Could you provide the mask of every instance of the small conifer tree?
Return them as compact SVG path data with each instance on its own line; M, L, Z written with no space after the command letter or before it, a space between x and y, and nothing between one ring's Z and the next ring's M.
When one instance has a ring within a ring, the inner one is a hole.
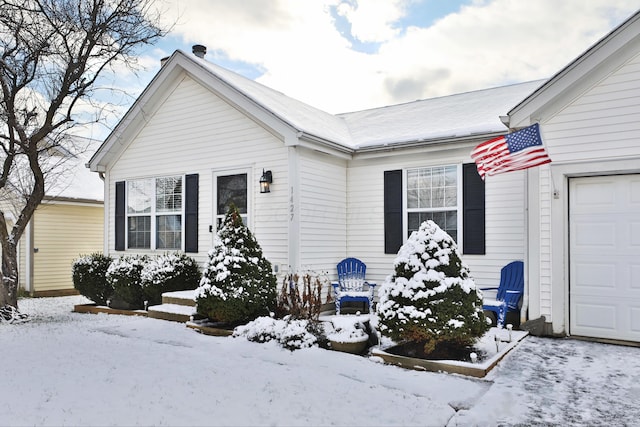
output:
M470 346L489 329L482 308L482 300L471 277L468 268L461 260L455 241L433 221L426 221L409 238L399 251L394 263L394 272L380 288L378 309L381 333L398 342L422 343L425 355L433 352L439 344L461 347Z
M262 249L249 229L243 224L242 219L236 207L232 205L225 217L223 225L217 234L213 247L210 251L200 284L196 292L197 312L213 321L231 324L237 324L249 321L263 315L268 315L276 307L276 278L272 271L271 263L263 256Z

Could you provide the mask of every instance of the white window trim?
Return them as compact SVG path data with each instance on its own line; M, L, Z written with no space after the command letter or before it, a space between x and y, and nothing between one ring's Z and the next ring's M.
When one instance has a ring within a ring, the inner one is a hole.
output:
M462 164L435 164L433 165L425 165L403 168L402 190L403 194L402 201L403 199L403 241L406 242L409 236L408 227L409 229L409 219L408 219L410 210L408 207L408 171L413 170L427 168L456 166L456 176L457 204L456 208L457 216L457 246L462 249L463 245L463 234L462 230L463 218L463 205ZM442 211L454 210L449 208L444 208L440 209L436 208L433 211L443 210Z
M168 175L140 177L125 180L125 251L147 251L151 252L162 251L174 251L176 250L183 251L185 246L185 174L172 174ZM156 181L160 178L169 178L171 177L181 177L182 181L182 196L181 209L179 213L181 217L181 237L180 248L165 248L159 249L156 247L157 241L157 216L178 215L178 212L170 212L156 213ZM150 179L152 182L152 190L151 212L147 213L131 214L128 211L129 195L129 182L143 180ZM133 248L129 247L129 217L145 217L150 216L150 248Z

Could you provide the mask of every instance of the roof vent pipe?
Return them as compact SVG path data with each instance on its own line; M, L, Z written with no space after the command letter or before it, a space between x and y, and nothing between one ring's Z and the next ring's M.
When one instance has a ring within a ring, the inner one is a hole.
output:
M192 53L196 56L200 58L204 58L207 49L206 46L197 44L192 46Z

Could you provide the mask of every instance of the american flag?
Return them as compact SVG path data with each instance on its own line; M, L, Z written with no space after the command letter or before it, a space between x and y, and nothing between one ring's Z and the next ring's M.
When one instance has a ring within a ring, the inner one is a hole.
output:
M493 175L501 173L530 168L552 162L551 161L541 140L539 129L539 125L537 123L524 129L489 140L478 145L471 153L471 157L477 165L477 169L480 176L484 180L485 175Z

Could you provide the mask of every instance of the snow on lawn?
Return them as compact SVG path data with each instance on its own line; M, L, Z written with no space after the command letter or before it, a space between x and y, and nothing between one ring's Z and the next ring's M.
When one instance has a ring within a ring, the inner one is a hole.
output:
M271 426L302 425L416 425L425 426L554 423L559 425L634 424L640 417L640 349L576 341L528 337L500 363L484 381L456 375L405 370L349 354L312 348L293 352L281 349L275 343L257 344L239 338L203 336L182 324L140 317L71 313L72 305L86 302L82 296L20 300L21 310L30 314L32 321L18 325L0 325L0 346L6 370L0 390L0 425L266 425Z

